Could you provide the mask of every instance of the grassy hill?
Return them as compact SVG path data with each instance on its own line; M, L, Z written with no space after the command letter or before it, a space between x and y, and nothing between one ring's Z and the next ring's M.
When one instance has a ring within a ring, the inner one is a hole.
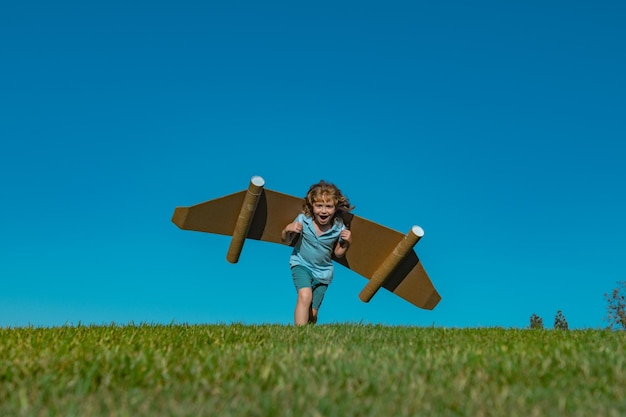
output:
M411 416L626 416L626 332L599 330L558 331L489 328L459 329L373 326L353 324L341 324L299 328L277 325L167 325L85 326L49 328L0 328L0 416Z

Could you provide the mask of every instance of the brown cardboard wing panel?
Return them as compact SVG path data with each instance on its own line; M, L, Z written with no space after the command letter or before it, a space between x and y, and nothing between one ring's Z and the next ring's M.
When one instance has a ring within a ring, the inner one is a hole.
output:
M429 278L415 252L413 250L402 262L390 276L383 286L383 287L420 308L431 310L437 305L441 298Z
M344 259L338 261L358 273L369 279L403 238L405 236L400 233L388 228L357 216L353 216L348 223L352 234L352 243Z
M172 222L182 229L226 235L232 235L246 192L245 190L237 193L229 195L188 207L177 207L172 218Z
M405 236L401 233L357 216L350 215L346 222L352 231L353 242L345 257L336 261L368 279L372 276L389 254ZM246 190L189 207L177 207L171 219L181 229L228 235L232 235L246 192ZM248 233L247 238L282 244L281 233L285 225L293 221L302 208L303 199L270 190L264 189L259 201ZM388 278L383 287L420 308L431 309L439 302L440 298L413 249Z
M404 237L402 233L354 215L350 222L350 228L352 232L353 242L345 258L335 260L357 273L369 279L379 267L390 253ZM440 297L429 278L414 250L411 250L408 255L397 267L385 283L383 287L411 303L421 308L428 309L434 308L439 301Z
M246 193L246 190L240 192L187 207L177 207L172 218L173 222L181 229L212 233L232 236ZM303 199L273 191L264 189L261 194L249 229L246 238L278 243L283 243L281 239L281 232L288 223L292 222L301 211Z
M252 223L248 232L247 238L266 241L276 243L284 243L281 239L281 232L287 224L293 222L297 215L301 212L304 199L266 189L264 189L260 197Z

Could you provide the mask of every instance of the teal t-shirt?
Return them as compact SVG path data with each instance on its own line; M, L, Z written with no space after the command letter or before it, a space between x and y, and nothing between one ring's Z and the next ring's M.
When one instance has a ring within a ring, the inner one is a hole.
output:
M332 281L334 270L332 260L333 251L338 240L341 232L345 227L341 221L335 221L332 228L318 236L315 230L312 218L301 213L296 217L295 222L300 222L303 226L301 235L295 245L290 260L290 267L298 265L304 266L310 270L315 278L321 283L328 284Z

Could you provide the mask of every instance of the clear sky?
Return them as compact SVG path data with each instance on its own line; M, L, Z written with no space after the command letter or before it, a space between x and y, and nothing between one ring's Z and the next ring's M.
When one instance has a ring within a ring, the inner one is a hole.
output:
M559 309L573 328L603 328L607 305L604 296L626 278L626 75L626 4L622 1L318 1L40 1L22 1L0 5L0 326L130 323L292 323L296 295L288 268L289 247L247 240L239 264L225 261L229 237L179 230L170 220L175 207L195 204L245 189L252 175L261 175L270 189L303 197L310 184L322 179L336 183L356 207L353 213L405 233L416 223L426 231L416 250L443 300L433 311L421 310L383 290L367 305L357 298L367 280L339 266L320 312L320 323L355 322L397 325L467 327L489 326L526 327L533 312L550 328Z

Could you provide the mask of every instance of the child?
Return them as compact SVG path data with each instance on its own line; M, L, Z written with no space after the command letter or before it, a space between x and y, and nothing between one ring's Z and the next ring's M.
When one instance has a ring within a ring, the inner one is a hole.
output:
M305 198L302 211L293 222L286 225L281 235L283 241L290 244L297 238L290 260L293 279L298 295L294 316L295 325L316 324L318 316L318 312L327 288L333 277L332 254L339 258L344 256L352 241L351 232L344 226L342 215L349 213L352 208L348 200L335 185L322 181L311 186Z

